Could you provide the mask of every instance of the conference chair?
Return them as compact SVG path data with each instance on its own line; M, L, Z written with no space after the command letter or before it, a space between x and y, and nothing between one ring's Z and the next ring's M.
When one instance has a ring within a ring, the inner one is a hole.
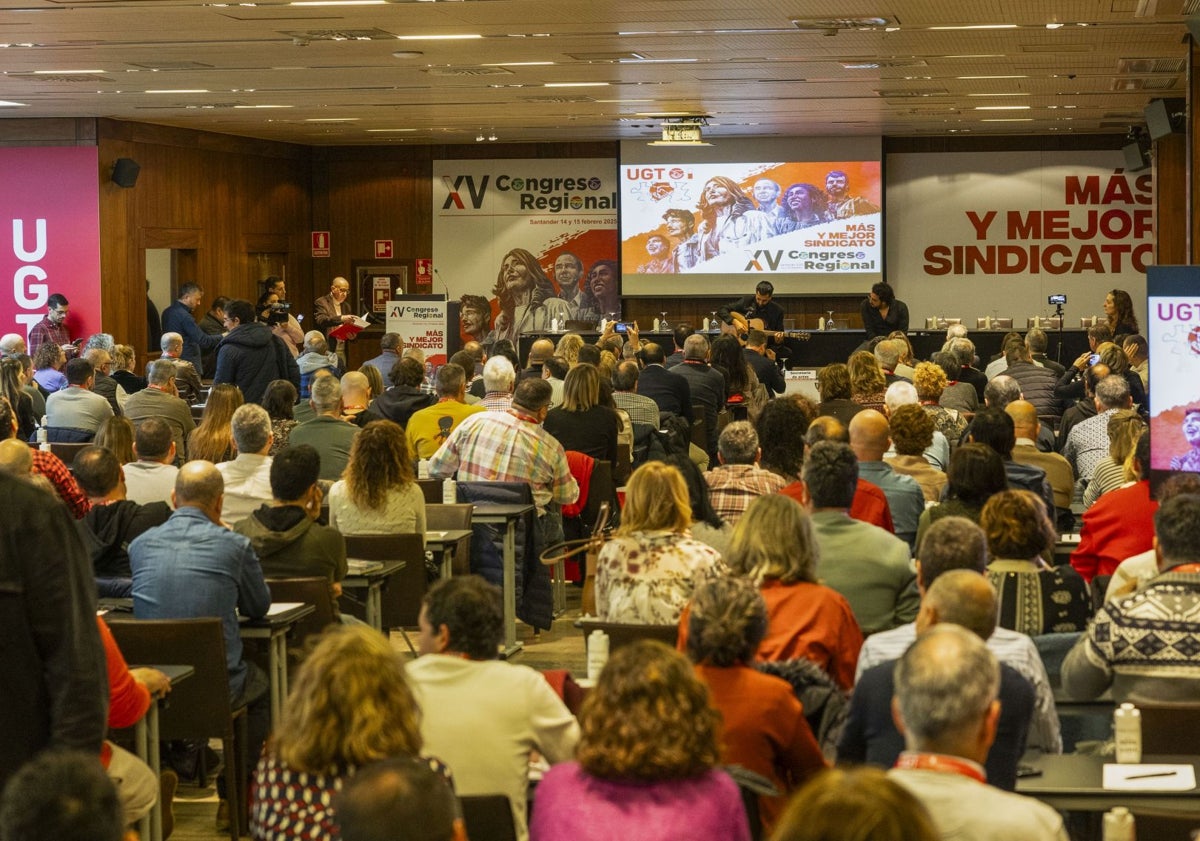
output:
M243 832L248 833L248 774L246 706L233 707L230 700L230 690L221 620L217 618L166 620L145 620L114 618L106 617L111 632L126 660L131 664L152 665L190 665L196 670L194 675L174 688L160 714L160 737L163 741L178 740L208 741L213 738L221 738L225 759L225 777L230 819L229 839L236 841Z
M425 510L426 516L426 527L430 531L472 530L472 504L447 504L427 502ZM457 547L452 563L453 575L466 575L470 573L470 541Z
M511 804L506 795L493 794L489 795L459 796L459 800L467 836L472 841L516 841L516 833Z
M417 626L421 604L427 588L423 534L403 533L379 535L345 535L347 558L386 562L400 560L406 561L405 567L387 579L382 588L382 630L399 629L411 653L416 651L406 630ZM344 590L339 602L342 610L365 620L366 616L365 604Z
M306 657L316 639L330 627L338 622L329 581L325 577L268 578L267 582L273 603L295 602L313 605L316 609L314 613L296 623L289 634L288 657L289 670L296 668Z

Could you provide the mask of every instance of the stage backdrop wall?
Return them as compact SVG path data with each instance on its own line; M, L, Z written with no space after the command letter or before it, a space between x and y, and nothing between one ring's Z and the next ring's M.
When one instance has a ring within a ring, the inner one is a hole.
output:
M0 197L0 275L11 280L0 293L0 334L13 332L27 336L29 329L46 315L48 296L57 292L67 296L71 311L67 324L73 338L84 338L101 329L98 188L98 153L95 147L19 147L0 149L0 181L5 185Z
M524 263L531 254L543 277L538 284L551 283L550 293L567 304L556 311L576 313L586 294L582 291L590 270L600 261L613 261L608 282L615 293L619 277L615 263L617 252L616 162L612 159L512 159L504 160L434 160L433 165L433 248L435 275L432 290L458 298L467 293L488 299L493 329L500 316L497 294L506 258L516 249ZM583 265L582 273L564 286L555 273L556 259L563 254L574 254ZM544 325L525 325L523 329L543 329Z
M932 316L960 317L973 328L977 316L1013 317L1015 326L1024 329L1027 317L1052 315L1048 294L1067 293L1066 326L1078 328L1080 316L1103 315L1104 296L1115 287L1131 293L1139 323L1145 325L1145 266L1153 261L1153 192L1150 172L1124 174L1120 151L1028 152L894 154L886 157L887 274L900 299L908 304L913 328Z

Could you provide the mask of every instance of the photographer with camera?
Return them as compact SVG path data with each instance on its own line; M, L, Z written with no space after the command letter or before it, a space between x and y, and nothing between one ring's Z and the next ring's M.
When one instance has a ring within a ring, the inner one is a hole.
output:
M269 289L259 297L257 308L258 314L258 320L268 325L274 335L280 338L294 357L299 356L299 350L291 335L291 325L290 304L282 300L276 291ZM301 342L304 334L301 333Z
M298 356L303 346L305 332L300 324L304 318L303 313L298 318L291 312L287 294L286 283L282 277L271 275L262 281L263 293L274 293L277 297L276 303L282 306L286 314L286 322L279 326L272 325L273 331L276 335L283 339L292 351L294 356Z

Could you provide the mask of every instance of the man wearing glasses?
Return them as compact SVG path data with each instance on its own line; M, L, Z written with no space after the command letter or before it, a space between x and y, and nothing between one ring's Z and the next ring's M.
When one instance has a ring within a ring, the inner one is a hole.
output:
M38 347L44 343L48 342L60 345L69 359L77 354L77 343L73 343L65 322L69 312L69 303L63 294L55 293L48 298L48 311L46 316L32 328L29 337L29 352L31 356L36 354Z

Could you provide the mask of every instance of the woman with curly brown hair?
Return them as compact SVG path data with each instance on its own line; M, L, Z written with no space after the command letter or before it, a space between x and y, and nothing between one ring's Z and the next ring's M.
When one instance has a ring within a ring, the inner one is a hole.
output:
M995 494L983 507L980 523L986 535L991 559L986 574L999 595L999 626L1032 636L1050 633L1072 633L1085 630L1092 613L1088 585L1070 565L1053 566L1044 559L1053 557L1057 531L1047 514L1044 502L1030 491L1011 490Z
M187 460L206 460L215 464L233 459L236 455L232 434L232 418L234 413L244 402L240 388L230 383L215 384L210 391L199 425L188 435L187 448Z
M426 528L425 504L423 492L415 480L412 457L403 428L391 421L381 420L369 423L355 436L343 478L333 484L329 493L329 524L343 533L353 535L372 534L419 533L423 538Z
M947 480L946 474L932 465L923 455L926 449L932 445L935 428L935 419L920 406L912 403L896 407L889 419L889 430L897 456L888 459L888 463L895 472L913 477L921 487L926 503L935 503L939 501Z
M855 351L849 358L847 365L851 389L851 399L865 409L873 409L885 413L885 394L887 386L886 378L874 354L868 351Z
M420 729L421 713L405 675L403 663L384 636L365 626L335 626L323 636L294 678L282 719L259 761L253 781L251 836L258 841L278 841L303 837L318 837L332 841L340 838L332 802L346 780L363 765L392 756L419 756L423 745ZM435 759L423 760L449 780L449 772Z
M684 657L658 641L641 640L615 650L580 711L581 738L574 761L553 766L538 787L531 827L531 841L612 841L658 841L699 838L744 841L751 837L738 786L716 767L720 760L720 715L711 706L709 693Z
M832 363L820 369L817 375L817 390L821 401L817 407L817 415L834 417L844 425L848 426L854 415L863 410L863 406L851 399L851 384L848 366L843 363Z

